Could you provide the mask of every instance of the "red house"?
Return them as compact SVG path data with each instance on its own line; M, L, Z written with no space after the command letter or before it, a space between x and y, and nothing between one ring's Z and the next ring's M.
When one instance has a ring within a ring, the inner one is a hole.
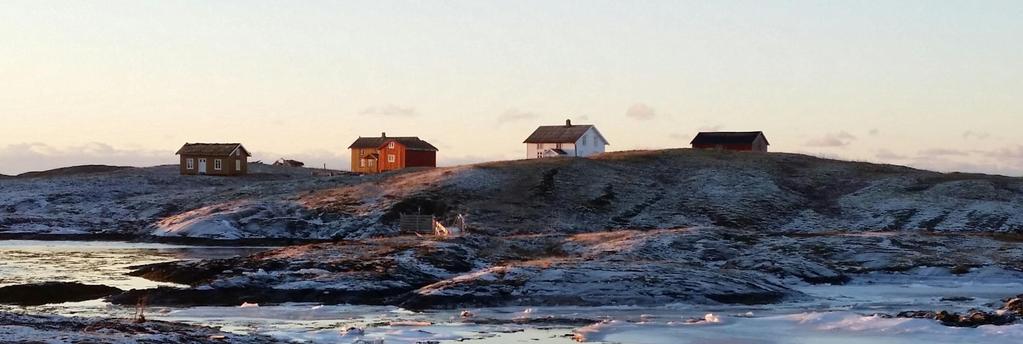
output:
M387 137L385 132L379 137L359 137L349 148L351 152L351 168L353 172L368 173L377 173L411 167L436 167L436 156L438 149L429 143L416 137Z
M692 149L708 149L738 151L744 151L767 152L769 143L762 131L755 131L753 132L701 132L691 141Z

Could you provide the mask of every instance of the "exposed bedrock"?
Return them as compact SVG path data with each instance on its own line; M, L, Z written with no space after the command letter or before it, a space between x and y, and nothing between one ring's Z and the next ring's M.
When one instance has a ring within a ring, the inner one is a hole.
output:
M0 303L22 305L39 305L56 303L86 301L101 298L123 292L120 289L103 285L91 285L74 282L46 282L40 283L15 285L0 287Z

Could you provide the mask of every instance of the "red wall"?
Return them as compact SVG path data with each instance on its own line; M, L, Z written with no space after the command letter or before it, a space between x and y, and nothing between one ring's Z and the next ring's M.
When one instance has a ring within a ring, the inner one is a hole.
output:
M426 151L408 150L405 146L398 142L394 141L388 141L396 143L393 149L387 148L387 142L379 149L378 171L381 172L400 169L408 167L436 167L436 151ZM396 159L394 163L389 163L387 157L390 154L394 154Z
M436 167L436 151L424 151L406 150L405 155L405 167Z
M694 144L693 147L695 149L719 149L737 151L753 151L753 144L741 144L719 145L704 145Z
M394 149L388 148L388 144L386 143L380 148L379 153L378 168L380 172L400 169L405 167L404 163L406 151L405 146L395 141L388 141L390 142L394 142ZM392 163L388 161L388 155L392 154L395 155L395 161Z

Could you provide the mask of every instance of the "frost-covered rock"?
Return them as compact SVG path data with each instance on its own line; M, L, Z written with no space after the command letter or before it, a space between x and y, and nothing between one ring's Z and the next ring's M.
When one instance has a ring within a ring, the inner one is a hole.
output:
M142 344L213 343L261 344L283 342L267 336L253 335L242 335L224 332L214 328L159 321L148 321L140 323L122 319L90 318L28 315L0 312L0 342L7 343L87 343Z
M687 304L753 304L806 301L809 296L800 291L811 284L843 284L877 274L903 276L907 279L951 280L958 277L1016 279L1015 271L1023 270L1023 246L984 236L961 234L925 235L918 233L848 233L797 235L707 227L641 231L629 230L574 234L527 235L496 237L477 235L455 238L393 237L287 247L238 258L153 264L137 268L133 275L194 286L190 288L127 292L111 299L116 303L132 304L140 295L148 294L150 303L173 305L183 302L194 304L238 305L244 302L270 303L307 301L311 302L402 305L411 308L448 308L488 306L582 305L589 306ZM970 295L968 287L960 294Z

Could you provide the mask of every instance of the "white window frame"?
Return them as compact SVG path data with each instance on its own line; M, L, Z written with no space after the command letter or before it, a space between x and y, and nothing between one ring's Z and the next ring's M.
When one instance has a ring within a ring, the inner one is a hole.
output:
M389 142L387 147L389 148L387 149L394 149L395 147L395 143L393 142Z
M389 163L393 163L396 162L396 156L393 154L388 154L388 161Z
M360 167L366 167L367 165L367 159L363 158L361 158L360 161Z
M214 162L214 170L222 170L223 168L223 163L222 159L215 159Z
M240 160L235 160L235 170L240 172L242 169L242 161Z
M586 145L588 144L588 140L589 136L588 135L584 135L583 137L582 135L582 141L581 145Z
M194 163L195 163L193 158L187 158L186 161L186 169L189 170L193 170L195 166L194 167Z

